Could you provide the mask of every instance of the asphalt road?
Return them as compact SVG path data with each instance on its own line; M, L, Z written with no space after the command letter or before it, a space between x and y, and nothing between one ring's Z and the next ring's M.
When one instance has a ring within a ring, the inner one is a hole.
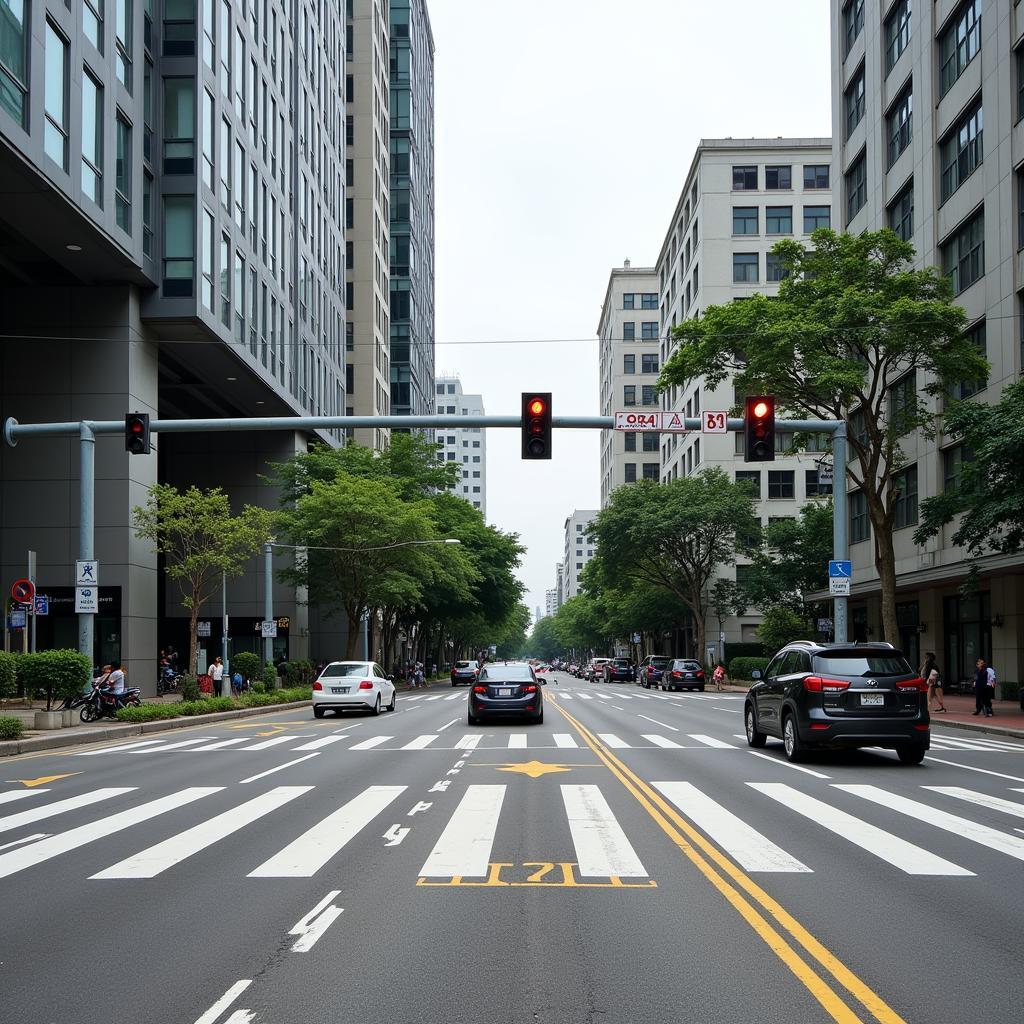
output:
M662 694L628 685L587 684L560 674L547 685L545 724L466 726L466 691L441 688L400 696L396 713L315 720L307 709L106 746L14 758L0 764L0 1021L24 1024L339 1024L541 1024L705 1022L936 1022L1020 1020L1024 1001L1024 742L937 728L925 765L905 768L887 751L820 756L800 768L786 764L777 742L753 753L742 738L742 694Z

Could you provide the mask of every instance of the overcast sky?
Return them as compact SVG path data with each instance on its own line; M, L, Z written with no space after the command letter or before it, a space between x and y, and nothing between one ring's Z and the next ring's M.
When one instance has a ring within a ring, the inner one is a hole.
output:
M457 371L467 393L481 393L488 414L518 414L522 390L551 390L555 414L598 414L597 328L609 271L628 257L634 267L653 265L700 137L830 136L828 5L820 0L710 2L706 0L519 0L514 4L475 0L428 0L435 42L437 371ZM573 510L599 507L599 440L597 431L555 431L551 462L521 462L518 430L490 430L487 439L487 518L494 526L518 533L527 549L521 572L531 613L555 583L555 564L562 558L564 520Z

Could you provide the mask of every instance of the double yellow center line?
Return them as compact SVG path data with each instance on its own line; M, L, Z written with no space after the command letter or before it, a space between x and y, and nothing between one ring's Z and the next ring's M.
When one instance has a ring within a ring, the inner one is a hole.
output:
M864 1019L847 998L839 993L828 975L858 1001L878 1024L905 1024L904 1019L864 982L851 971L775 900L688 822L653 788L633 772L574 717L552 699L553 704L600 759L636 799L671 840L735 909L818 1001L829 1015L840 1024L863 1024Z

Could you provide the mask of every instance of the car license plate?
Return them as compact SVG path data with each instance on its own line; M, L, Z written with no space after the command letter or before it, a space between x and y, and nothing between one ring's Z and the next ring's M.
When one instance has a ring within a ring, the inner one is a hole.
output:
M350 689L347 685L343 687L331 687L332 694L348 694Z
M687 673L684 678L688 679L692 679L696 677L691 673Z
M497 692L499 697L510 697L512 694L512 688L499 688Z
M861 706L884 706L885 700L884 694L861 694Z

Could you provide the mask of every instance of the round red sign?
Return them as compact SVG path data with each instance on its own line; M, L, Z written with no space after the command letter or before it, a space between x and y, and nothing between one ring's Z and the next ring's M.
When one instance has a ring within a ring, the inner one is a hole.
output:
M16 601L22 603L32 603L35 592L35 588L32 582L28 579L23 578L16 581L13 585L11 591L12 598Z

